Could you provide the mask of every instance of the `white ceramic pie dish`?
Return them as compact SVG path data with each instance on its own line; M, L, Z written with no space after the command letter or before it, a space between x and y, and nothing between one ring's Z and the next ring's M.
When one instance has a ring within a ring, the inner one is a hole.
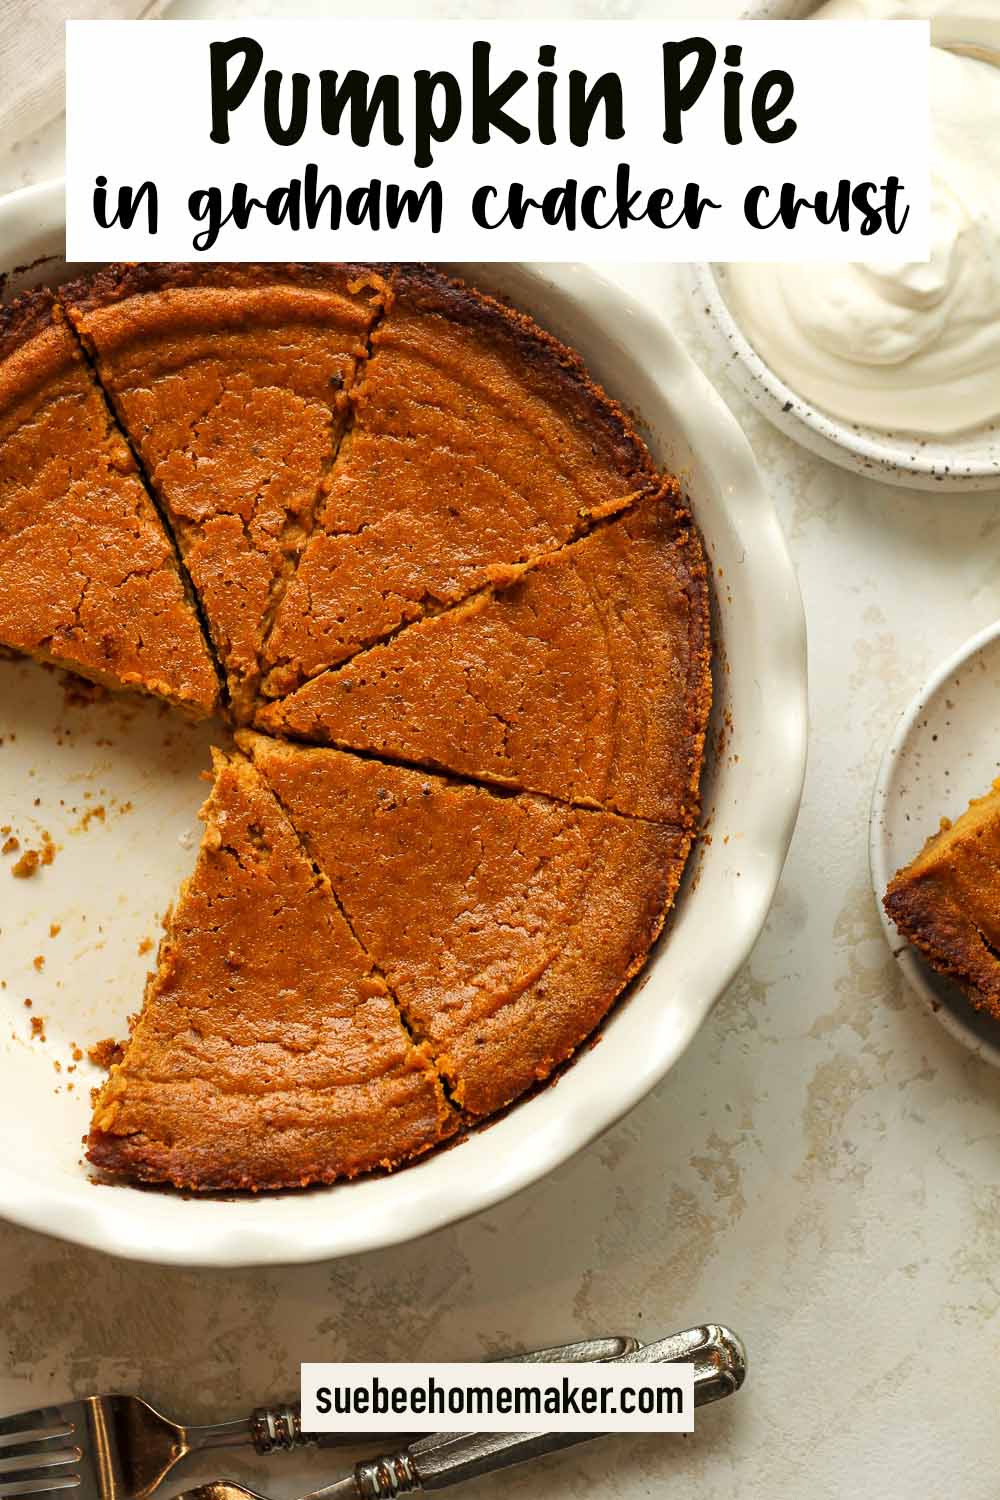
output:
M409 1239L489 1207L544 1175L621 1117L669 1071L747 956L766 918L797 814L805 763L807 711L804 620L798 589L778 522L748 445L727 408L660 322L584 265L456 267L484 288L506 294L581 352L599 381L638 412L657 459L684 476L712 559L720 665L705 805L713 837L696 851L669 938L655 952L639 984L606 1020L599 1045L584 1050L558 1081L461 1144L397 1173L299 1194L209 1200L90 1181L79 1144L88 1120L88 1091L101 1075L84 1060L70 1076L73 1044L122 1035L151 958L138 952L140 940L158 938L158 920L179 880L193 865L199 829L195 814L206 788L197 778L217 729L184 728L150 704L66 707L58 681L28 662L0 663L0 819L36 842L43 826L60 846L55 862L30 881L12 881L3 863L0 1014L0 1215L35 1229L127 1257L172 1264L228 1266L306 1261L358 1252ZM11 266L62 251L62 185L53 182L0 202L0 243ZM32 1016L44 1016L46 1041L29 1037ZM96 804L105 808L104 820L84 817Z

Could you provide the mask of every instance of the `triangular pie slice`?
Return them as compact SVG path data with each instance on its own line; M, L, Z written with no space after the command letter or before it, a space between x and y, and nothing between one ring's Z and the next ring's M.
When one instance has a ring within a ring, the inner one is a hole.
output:
M324 481L336 455L348 409L346 395L378 309L378 285L356 268L333 266L147 265L109 268L61 291L68 314L95 359L100 377L173 526L226 673L235 718L246 720L256 691L263 638L312 521Z
M425 266L406 266L392 272L390 307L371 337L371 355L351 396L354 421L295 576L276 612L267 647L266 694L276 698L428 610L457 601L511 568L550 552L588 529L595 518L617 511L654 484L651 458L626 415L590 380L579 359L525 317Z
M247 759L215 752L215 784L203 813L207 826L195 870L169 918L157 965L123 1056L97 1097L87 1151L90 1162L107 1171L194 1189L275 1188L324 1182L398 1164L436 1144L453 1131L457 1118L425 1053L407 1034L385 982L350 930L326 880L314 867L278 804Z
M320 869L328 876L353 930L386 977L414 1036L425 1043L457 1104L473 1116L489 1115L547 1076L589 1036L628 980L640 968L673 900L690 844L690 833L645 821L571 807L526 794L503 794L331 749L302 747L242 731L238 739L279 799Z
M929 838L916 858L893 877L884 898L885 908L903 936L913 943L936 970L957 982L972 1004L1000 1019L1000 779L984 797L972 800L964 813L953 823L943 819L941 829Z
M42 289L0 309L0 644L113 687L139 689L160 695L193 713L211 713L218 695L218 680L192 601L187 597L172 543L141 480L135 464L70 330L56 313L52 294Z
M269 732L357 749L621 812L683 825L697 815L699 774L711 691L707 587L700 543L673 486L523 573L516 584L482 592L456 608L413 624L390 640L309 681L289 697L264 707L256 723Z

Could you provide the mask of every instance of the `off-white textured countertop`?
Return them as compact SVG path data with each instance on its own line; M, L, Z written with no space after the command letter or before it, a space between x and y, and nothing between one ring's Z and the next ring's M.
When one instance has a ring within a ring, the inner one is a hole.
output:
M750 962L674 1072L626 1121L547 1180L491 1213L413 1245L355 1260L284 1271L183 1272L128 1265L0 1225L0 1413L95 1389L138 1389L176 1415L217 1419L295 1390L300 1359L459 1358L619 1330L650 1337L706 1318L730 1322L747 1339L753 1368L743 1395L701 1415L693 1438L621 1437L463 1491L481 1497L687 1495L795 1500L866 1495L994 1500L1000 1488L996 1375L1000 1333L1000 1076L962 1051L904 990L879 928L866 868L867 807L880 753L896 716L932 666L1000 612L1000 495L959 499L884 488L816 461L772 430L728 388L696 324L682 267L606 268L662 312L718 384L750 437L784 523L801 581L809 624L812 721L810 764L799 827L771 917ZM283 1498L336 1473L327 1461L275 1459L234 1470ZM0 189L59 170L59 126L3 155ZM663 6L546 6L547 14L663 15ZM427 14L487 14L487 7L435 5ZM266 6L215 7L229 15L265 14ZM205 14L209 7L187 0L180 13Z

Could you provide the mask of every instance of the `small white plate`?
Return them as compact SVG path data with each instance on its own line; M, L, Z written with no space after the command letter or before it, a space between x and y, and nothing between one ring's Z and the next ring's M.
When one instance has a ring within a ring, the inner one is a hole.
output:
M985 1061L1000 1067L1000 1022L972 1007L954 983L930 969L915 949L905 943L881 903L887 884L897 870L911 860L945 817L957 819L973 797L982 796L1000 774L1000 620L970 639L935 671L904 712L882 758L872 800L869 834L870 869L879 913L888 942L913 990L952 1036Z

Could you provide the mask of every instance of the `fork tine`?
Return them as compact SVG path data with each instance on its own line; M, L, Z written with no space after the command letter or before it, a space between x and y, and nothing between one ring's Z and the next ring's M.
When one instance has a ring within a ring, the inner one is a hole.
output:
M0 1446L4 1445L5 1440L14 1441L25 1439L29 1433L48 1436L58 1435L69 1436L74 1429L74 1423L67 1416L63 1408L52 1406L13 1414L0 1420Z
M49 1491L74 1489L81 1484L80 1474L41 1468L23 1469L19 1474L8 1479L0 1476L0 1497L4 1500L14 1500L17 1496L38 1495Z
M83 1456L80 1447L44 1448L36 1442L24 1442L0 1448L0 1479L8 1479L25 1468L50 1468L79 1462ZM27 1465L22 1461L27 1458L33 1461ZM45 1441L64 1441L61 1439L49 1439Z

